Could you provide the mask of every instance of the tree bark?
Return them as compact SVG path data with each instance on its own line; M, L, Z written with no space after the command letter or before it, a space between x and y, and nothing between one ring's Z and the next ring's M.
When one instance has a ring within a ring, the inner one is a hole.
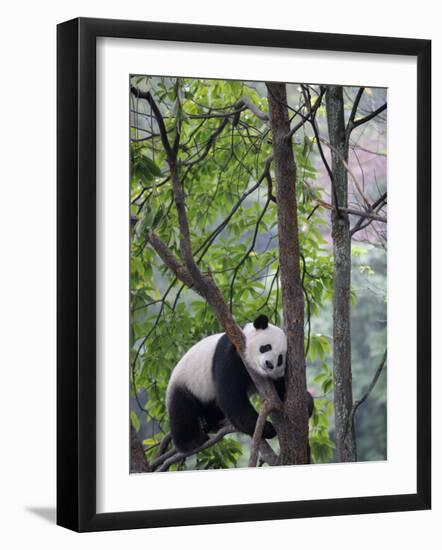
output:
M151 471L145 455L143 447L136 431L131 424L131 436L130 469L130 473L136 473L147 472Z
M281 282L282 303L284 318L284 328L288 342L285 381L286 391L282 414L282 421L275 423L280 441L280 464L307 464L308 430L308 421L304 342L304 297L301 283L296 191L296 166L290 138L290 125L287 106L286 85L281 83L267 83L270 122L271 126L276 184L276 197L278 217L279 263Z
M341 86L328 86L326 96L326 104L329 138L331 146L333 198L333 208L331 214L334 261L333 325L334 406L336 434L337 457L339 462L349 462L355 460L355 444L354 433L351 423L351 413L353 405L352 384L351 355L350 291L351 285L351 238L348 211L348 177L345 165L348 161L348 143L345 126L344 113L343 91Z

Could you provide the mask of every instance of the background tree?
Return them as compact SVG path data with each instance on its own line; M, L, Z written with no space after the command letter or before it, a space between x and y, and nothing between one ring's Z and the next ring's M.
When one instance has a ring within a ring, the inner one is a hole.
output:
M351 235L348 199L349 145L351 132L356 127L374 117L354 121L364 89L360 88L355 98L347 124L345 124L343 86L328 86L326 96L327 120L332 163L331 174L333 207L331 216L334 266L333 301L333 360L335 389L334 400L337 453L338 460L344 462L356 460L356 446L353 419L353 405L350 302L351 290ZM364 203L354 229L353 234L365 223L370 223L377 215L372 204L365 196L361 188L357 186ZM386 193L382 193L382 204L386 204ZM386 108L385 104L375 112L378 114Z
M341 86L329 86L326 95L326 105L332 164L332 182L333 190L332 201L333 207L331 216L334 266L333 303L333 339L334 399L336 438L338 460L344 462L354 460L354 437L353 428L350 424L350 415L353 404L351 358L350 294L351 286L351 241L348 208L348 175L346 167L348 160L348 142L345 128L343 91Z

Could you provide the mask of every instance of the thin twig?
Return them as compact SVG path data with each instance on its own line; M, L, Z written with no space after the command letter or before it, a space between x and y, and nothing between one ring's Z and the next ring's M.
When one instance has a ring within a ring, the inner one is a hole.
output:
M385 349L382 359L367 389L360 399L354 402L349 417L349 421L348 425L347 430L351 429L354 433L355 429L355 414L357 410L367 399L374 388L377 382L386 363L387 357L387 349ZM355 460L357 460L357 455L356 438L355 441Z

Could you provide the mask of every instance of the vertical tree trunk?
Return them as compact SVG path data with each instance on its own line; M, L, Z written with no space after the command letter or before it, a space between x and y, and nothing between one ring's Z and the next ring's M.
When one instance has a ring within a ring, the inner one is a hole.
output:
M140 440L136 431L131 424L130 427L131 431L130 454L130 473L150 472L149 465L146 458L142 444Z
M331 213L334 260L333 326L334 403L336 434L337 457L340 462L355 461L355 453L354 434L351 425L350 417L353 404L352 387L351 349L350 299L351 277L351 239L348 214L341 209L348 207L348 180L347 171L344 165L348 160L348 143L346 135L344 115L343 90L341 86L328 86L326 96L327 120L331 149L333 184L334 189L332 194L334 208Z
M284 328L288 341L286 379L286 394L284 402L283 420L279 426L278 434L280 443L280 464L307 464L308 422L304 344L304 298L301 284L296 192L296 166L289 134L290 126L287 107L286 86L280 83L267 83L276 183L276 197L278 216L279 260L284 318Z

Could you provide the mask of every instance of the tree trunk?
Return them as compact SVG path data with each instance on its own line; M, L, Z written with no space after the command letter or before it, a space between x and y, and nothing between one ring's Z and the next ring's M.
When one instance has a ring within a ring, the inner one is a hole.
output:
M348 177L345 165L348 161L348 143L346 133L344 115L343 90L341 86L328 86L326 96L327 120L331 150L333 183L333 208L331 216L334 259L333 327L334 406L335 416L337 455L338 461L343 462L355 461L355 452L354 435L351 423L351 413L353 404L352 387L351 354L350 294L351 282L351 239L348 213L344 209L348 209Z
M308 428L308 421L304 342L304 298L301 284L296 192L296 166L289 133L290 125L287 107L286 86L281 83L267 83L270 120L271 125L276 186L276 197L278 216L279 262L280 270L284 324L288 344L285 380L286 390L281 422L276 423L280 444L280 464L307 464Z
M130 425L131 431L130 468L130 473L150 472L149 465L146 458L142 444L135 429L132 425Z

